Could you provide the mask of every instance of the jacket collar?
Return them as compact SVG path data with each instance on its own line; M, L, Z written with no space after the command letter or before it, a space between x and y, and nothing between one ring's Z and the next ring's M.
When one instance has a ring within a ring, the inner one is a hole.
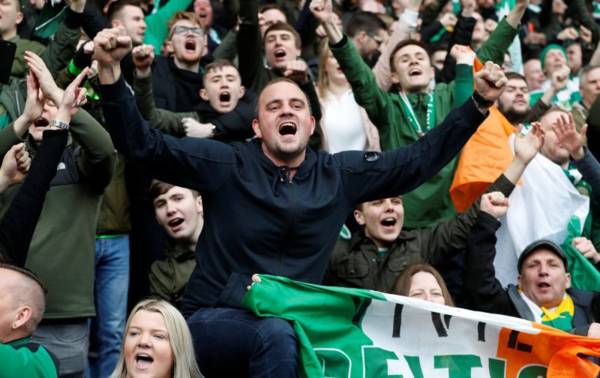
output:
M282 168L286 168L286 166L276 166L264 153L262 149L262 143L260 139L257 138L249 142L250 148L254 154L258 156L259 162L264 169L271 174L279 174ZM302 180L308 177L317 162L317 155L314 150L307 146L306 155L305 160L298 167L294 179L297 180Z

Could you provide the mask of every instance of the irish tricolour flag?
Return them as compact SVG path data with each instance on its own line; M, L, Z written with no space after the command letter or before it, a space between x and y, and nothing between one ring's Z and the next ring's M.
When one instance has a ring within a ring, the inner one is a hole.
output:
M254 285L244 298L244 305L258 316L283 318L292 322L299 342L301 373L304 377L352 378L356 377L437 378L478 378L597 377L600 367L583 356L600 356L600 340L572 335L525 320L449 307L410 298L366 290L328 287L303 283L280 277L261 275L262 282Z

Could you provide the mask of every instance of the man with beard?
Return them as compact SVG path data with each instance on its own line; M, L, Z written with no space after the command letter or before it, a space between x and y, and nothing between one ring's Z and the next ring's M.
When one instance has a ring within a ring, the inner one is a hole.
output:
M551 106L551 100L553 96L565 86L568 79L568 68L565 67L566 71L564 70L555 71L551 78L551 87L533 107L530 106L530 93L526 78L520 74L514 72L510 72L506 74L508 81L506 86L497 101L497 107L501 114L516 128L521 124L539 120L545 112L547 112Z

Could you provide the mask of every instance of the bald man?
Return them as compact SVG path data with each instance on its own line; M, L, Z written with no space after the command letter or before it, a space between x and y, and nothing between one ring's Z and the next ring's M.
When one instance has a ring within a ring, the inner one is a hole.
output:
M29 339L41 320L45 309L45 298L44 289L41 283L34 274L27 270L12 265L0 263L0 309L0 362L0 376L7 377L58 377L58 367L55 359L43 346L33 343Z

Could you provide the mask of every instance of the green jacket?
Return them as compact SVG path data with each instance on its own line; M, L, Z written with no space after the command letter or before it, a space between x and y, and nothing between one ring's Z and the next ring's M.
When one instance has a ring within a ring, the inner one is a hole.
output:
M67 146L49 190L30 246L26 267L36 273L47 287L46 310L44 317L48 319L89 317L94 315L94 266L96 223L103 191L110 181L114 171L115 151L109 135L87 112L80 110L74 117L71 123L70 133L74 142ZM14 133L14 128L10 125L0 132L0 154L5 154L11 145L24 141ZM0 196L0 210L4 213L19 187L15 185ZM35 154L35 145L29 144L31 155Z
M154 262L150 268L149 280L150 282L150 293L161 298L166 300L179 308L185 287L196 265L195 255L194 251L185 250L176 248L168 248L165 252L165 258Z
M41 378L53 378L58 377L58 368L55 361L46 348L39 344L30 342L30 338L24 338L5 343L0 343L0 360L2 363L0 366L0 377L18 377Z
M330 47L351 85L357 103L367 111L370 119L379 130L382 149L386 150L405 146L418 140L421 135L409 124L409 119L402 106L400 94L386 92L378 87L370 68L366 65L349 39L345 37L337 44ZM456 162L455 158L431 179L412 192L404 196L406 214L405 225L407 229L426 227L456 214L448 193L452 181ZM433 93L435 100L435 125L439 124L454 107L460 105L471 95L473 87L472 70L470 66L457 65L456 80L448 84L437 84ZM500 64L504 59L504 53L518 32L503 19L478 53L479 59L483 61L492 60ZM421 125L426 125L427 102L422 100L423 94L409 94L408 98Z
M353 235L351 239L339 239L332 254L325 280L326 284L330 285L363 288L386 292L391 292L397 278L409 265L423 262L436 265L441 263L452 254L466 249L471 228L475 223L479 209L479 201L476 201L467 211L431 227L411 230L403 230L384 255L380 255L374 242L361 231ZM487 192L501 191L505 196L509 196L515 186L503 174L488 188Z

